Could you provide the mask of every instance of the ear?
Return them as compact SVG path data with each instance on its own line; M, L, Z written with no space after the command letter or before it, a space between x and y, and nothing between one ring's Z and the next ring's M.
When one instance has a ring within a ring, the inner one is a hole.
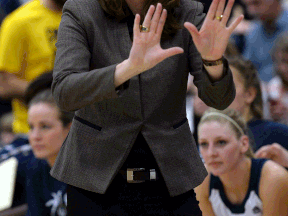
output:
M246 91L246 95L245 100L246 103L250 104L255 100L257 93L257 89L254 87L253 86L249 87Z
M241 151L244 155L248 150L250 145L249 141L249 137L247 135L243 135L240 139L241 145Z

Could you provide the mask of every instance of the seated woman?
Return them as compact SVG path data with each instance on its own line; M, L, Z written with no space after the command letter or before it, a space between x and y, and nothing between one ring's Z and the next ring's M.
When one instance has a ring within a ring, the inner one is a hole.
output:
M27 215L32 216L54 215L65 216L67 203L66 184L62 183L50 176L50 170L54 163L62 145L65 139L68 134L73 117L73 113L61 112L55 102L50 89L42 91L35 96L31 98L28 108L28 121L30 128L28 136L35 158L31 159L27 166L27 181L26 185L28 208Z
M263 107L262 94L261 90L260 81L257 74L257 71L253 64L248 60L244 60L241 56L237 56L228 60L233 75L233 79L235 84L236 90L236 96L233 102L229 107L234 109L240 111L244 118L248 124L248 126L252 133L255 141L255 145L253 150L256 151L263 146L275 143L279 144L288 150L288 126L286 125L263 119Z
M200 121L198 128L198 141L201 153L204 159L206 167L209 173L204 182L195 189L197 199L198 199L200 208L204 216L231 216L235 215L249 216L253 215L257 216L268 215L273 215L277 216L288 215L288 173L284 168L271 160L263 159L254 159L247 134L248 129L243 118L237 111L230 109L219 111L214 109L210 109L205 112Z

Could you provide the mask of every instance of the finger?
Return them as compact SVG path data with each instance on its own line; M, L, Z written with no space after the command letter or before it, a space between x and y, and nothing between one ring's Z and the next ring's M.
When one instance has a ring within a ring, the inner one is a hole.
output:
M191 23L190 22L186 22L185 21L184 26L190 33L194 42L197 41L198 41L199 37L199 33L197 28Z
M233 5L235 0L229 0L227 5L223 14L222 22L226 24L230 16Z
M156 33L158 35L161 37L162 32L164 28L165 23L167 16L167 11L165 8L162 12L157 28Z
M178 47L173 47L171 48L165 49L162 55L161 54L161 59L162 59L161 61L172 56L178 54L183 53L184 51L182 48Z
M255 156L258 157L259 157L268 150L268 149L270 145L265 145L267 146L264 146L259 149L255 152Z
M155 32L157 31L157 27L159 22L162 11L162 5L159 3L158 2L156 9L156 10L151 21L150 31Z
M261 149L260 149L253 155L256 155L254 156L258 158L262 156L265 151Z
M150 28L152 16L153 16L155 10L155 6L153 5L151 5L148 10L143 22L143 25L146 27ZM139 28L139 25L138 26Z
M140 27L139 29L140 21L140 16L141 15L137 14L135 16L133 30L134 38L138 37L140 33Z
M219 1L220 0L213 0L209 8L206 18L212 20L216 17L215 16L217 8Z
M225 4L225 0L220 0L220 3L219 1L218 5L215 15L216 17L219 16L223 15L223 12Z
M281 145L277 143L273 143L272 146L273 147L279 149L284 149Z
M244 16L245 15L241 15L236 19L234 20L228 28L230 33L231 34L240 22L243 20Z

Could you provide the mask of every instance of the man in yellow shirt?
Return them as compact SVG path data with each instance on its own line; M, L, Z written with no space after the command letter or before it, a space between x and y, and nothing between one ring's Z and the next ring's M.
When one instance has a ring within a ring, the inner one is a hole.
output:
M57 38L57 32L61 20L62 8L66 0L32 0L14 11L5 18L0 29L0 97L5 98L12 98L12 107L14 116L13 127L13 131L18 134L22 133L26 133L29 131L29 127L27 123L27 109L23 101L24 93L29 82L33 80L38 76L43 73L53 70L56 49L55 45Z

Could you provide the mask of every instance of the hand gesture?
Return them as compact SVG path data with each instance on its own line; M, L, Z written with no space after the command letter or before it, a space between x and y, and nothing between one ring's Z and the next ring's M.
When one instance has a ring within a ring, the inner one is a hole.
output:
M274 143L271 145L266 145L262 147L255 153L255 157L260 158L265 158L270 159L281 165L285 167L288 167L288 151L280 145L278 143Z
M230 16L231 10L235 0L229 0L229 1L224 11L225 4L225 0L213 0L206 17L199 32L196 27L190 22L185 22L184 25L190 33L193 39L194 44L204 60L215 60L220 59L223 55L226 49L230 36L234 30L244 17L245 16L241 15L237 18L234 21L229 27L226 26L228 20Z
M155 6L151 5L145 17L143 25L150 30L146 32L140 32L140 17L137 13L134 21L133 38L133 42L132 46L128 60L130 67L136 69L137 73L138 74L149 69L153 67L165 59L171 56L185 52L182 48L178 47L168 48L170 49L163 50L160 45L160 41L165 22L167 15L167 10L162 8L162 4L158 3L155 12Z

